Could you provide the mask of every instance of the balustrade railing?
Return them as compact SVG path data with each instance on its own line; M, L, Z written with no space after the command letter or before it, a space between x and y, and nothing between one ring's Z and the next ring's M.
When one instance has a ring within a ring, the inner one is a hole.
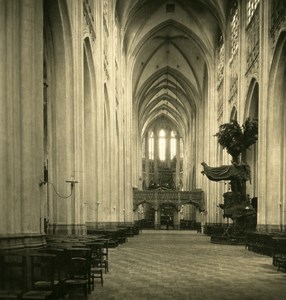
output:
M140 203L148 203L155 206L159 205L163 203L172 203L176 205L183 205L188 203L196 205L199 209L204 210L203 191L199 189L198 190L188 191L179 191L167 190L163 191L155 190L141 191L137 190L133 191L133 204L134 210Z

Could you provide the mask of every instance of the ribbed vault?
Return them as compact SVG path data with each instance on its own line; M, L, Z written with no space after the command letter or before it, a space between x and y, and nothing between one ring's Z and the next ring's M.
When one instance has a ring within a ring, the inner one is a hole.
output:
M127 56L131 76L132 88L134 125L141 137L145 135L152 124L163 117L168 119L178 131L183 140L187 139L190 133L197 134L192 127L197 122L198 110L203 108L207 98L206 87L210 86L209 82L210 74L213 70L214 62L219 38L225 31L222 24L226 24L225 16L230 1L222 0L139 0L117 0L116 13L122 29L121 33L123 42L122 47Z
M152 122L163 115L170 119L182 133L189 131L189 120L195 117L197 108L203 100L202 90L204 85L205 75L212 65L214 57L214 51L219 32L224 31L221 25L225 23L226 1L194 1L184 0L180 1L152 0L139 1L129 0L118 0L117 5L117 12L123 33L123 45L132 65L132 87L135 111L138 115L139 129L142 136Z

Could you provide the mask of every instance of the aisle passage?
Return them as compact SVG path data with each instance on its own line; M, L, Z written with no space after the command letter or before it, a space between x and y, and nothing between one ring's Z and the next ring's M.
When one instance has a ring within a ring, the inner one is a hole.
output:
M105 280L103 288L99 283L88 299L117 300L155 300L159 299L165 300L169 299L176 300L213 300L217 299L224 300L257 300L286 299L286 274L278 271L273 265L270 257L261 255L245 250L244 246L218 245L209 243L209 237L189 231L143 231L140 235L130 238L128 242L110 251L110 272L105 275Z

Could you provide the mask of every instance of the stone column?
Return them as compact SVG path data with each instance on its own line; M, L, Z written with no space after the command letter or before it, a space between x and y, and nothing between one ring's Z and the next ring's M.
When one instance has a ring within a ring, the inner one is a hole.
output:
M159 144L158 135L156 131L154 131L154 175L155 183L158 184L159 175L158 168L159 152Z
M176 207L176 209L174 209L173 213L174 225L174 229L178 229L176 230L180 229L180 209L179 211Z
M171 166L170 151L171 136L171 132L169 131L167 131L166 140L166 164L169 169Z
M175 180L176 188L180 187L179 186L180 180L180 175L179 177L180 171L180 139L178 135L177 134L176 141L176 169Z
M43 149L43 47L42 43L43 37L43 4L41 0L24 0L22 1L0 1L0 35L1 39L0 48L0 126L1 130L0 157L1 174L0 179L0 208L1 212L0 225L0 234L4 236L0 241L0 248L19 248L27 246L39 246L43 244L44 223L41 213L41 207L46 195L41 189L39 184L43 178L44 171L43 164L44 160Z
M147 189L149 187L149 183L150 179L149 178L149 134L146 135L145 144L145 175L146 173L145 177L145 181Z
M155 229L158 229L156 230L160 229L160 210L158 207L155 211L155 221L154 225Z
M92 57L92 52L90 40L86 39L84 43L83 62L83 105L82 109L83 113L82 127L83 136L82 136L84 148L84 157L83 161L84 173L83 171L84 180L81 184L84 191L84 195L83 197L85 205L86 216L85 218L88 229L92 229L96 227L97 215L97 211L98 207L96 202L98 200L96 196L97 190L96 184L92 184L92 182L98 182L97 174L96 171L98 166L97 163L96 132L96 109L95 88L93 84L95 80L94 61Z

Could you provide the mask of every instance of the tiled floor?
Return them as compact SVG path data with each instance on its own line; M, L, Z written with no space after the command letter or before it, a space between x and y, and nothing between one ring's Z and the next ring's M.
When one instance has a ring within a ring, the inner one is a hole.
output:
M98 282L94 291L88 296L89 300L101 299L106 300L153 300L162 299L183 300L187 299L198 300L235 300L277 300L286 299L286 273L277 272L277 268L273 267L271 258L245 250L244 246L219 245L210 243L210 238L192 231L160 231L144 231L138 236L129 238L128 242L110 251L110 272L105 275L105 280L103 288Z

